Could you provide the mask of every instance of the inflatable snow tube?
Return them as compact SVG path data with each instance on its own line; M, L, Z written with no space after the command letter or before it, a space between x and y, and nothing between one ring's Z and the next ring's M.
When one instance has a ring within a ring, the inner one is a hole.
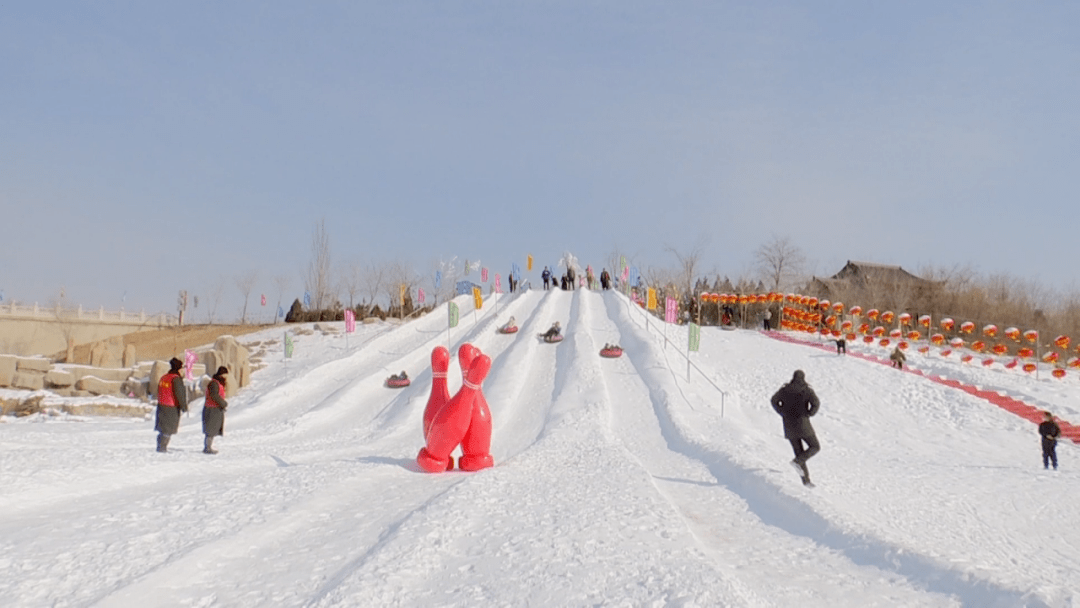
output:
M608 348L600 349L600 356L607 358L616 358L620 357L623 353L622 349L618 347L612 347Z
M720 328L721 330L732 331L736 330L737 328L733 325L721 325Z
M543 340L548 343L557 343L563 340L563 335L555 335L549 337L545 336L541 336Z
M503 327L499 329L499 333L506 334L513 334L518 332L519 328L516 326L512 326L510 327Z
M406 387L410 385L410 380L407 378L402 379L398 378L390 378L386 380L386 386L389 388L402 388Z

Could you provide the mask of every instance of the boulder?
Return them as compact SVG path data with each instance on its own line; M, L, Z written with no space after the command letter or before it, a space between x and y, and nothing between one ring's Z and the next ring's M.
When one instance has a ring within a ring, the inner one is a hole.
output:
M17 357L12 355L0 355L0 387L11 387L17 367Z
M95 367L119 367L122 362L124 351L123 339L121 335L109 339L96 342L90 346L90 364Z
M74 374L64 371L53 369L45 373L45 381L48 386L52 388L61 387L70 387L75 384L76 380Z
M168 363L163 361L155 361L152 365L148 379L148 393L151 398L156 399L157 397L157 390L160 379L169 371L170 367Z
M41 373L47 372L51 368L52 364L49 359L38 357L18 357L17 368L18 371L40 372Z
M86 376L93 376L110 381L123 381L133 375L132 369L126 368L102 368L86 366L65 366L62 370L73 374L75 381Z
M93 376L87 376L82 378L76 383L75 388L84 391L97 395L120 395L123 382L102 380Z
M17 371L13 377L12 387L18 389L34 390L34 391L44 389L44 374L39 372L27 371Z
M136 356L136 349L134 344L129 344L124 347L122 358L122 367L127 368L132 368L137 363Z
M121 392L123 395L140 399L145 399L148 395L148 382L144 379L131 378L121 383Z

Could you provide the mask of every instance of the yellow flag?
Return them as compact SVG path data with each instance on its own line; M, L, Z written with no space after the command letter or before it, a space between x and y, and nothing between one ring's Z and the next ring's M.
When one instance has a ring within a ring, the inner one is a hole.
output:
M531 254L527 256L527 271L531 271L533 267L533 257Z
M403 306L404 304L405 294L406 290L406 286L404 283L399 286L399 302L401 302Z
M475 304L475 308L479 310L482 308L483 300L481 290L479 287L473 287L473 292Z
M647 294L647 308L650 310L656 310L657 304L657 300L655 288L649 287Z

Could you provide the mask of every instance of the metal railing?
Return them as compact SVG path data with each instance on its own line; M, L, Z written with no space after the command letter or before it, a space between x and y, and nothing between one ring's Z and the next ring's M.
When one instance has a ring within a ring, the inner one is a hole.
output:
M48 321L105 323L128 324L151 324L161 326L177 325L177 316L166 313L160 313L148 315L145 311L129 312L122 309L115 311L108 311L101 307L95 310L88 310L80 306L73 308L63 308L59 306L43 307L36 303L32 305L21 305L13 302L0 304L0 318Z

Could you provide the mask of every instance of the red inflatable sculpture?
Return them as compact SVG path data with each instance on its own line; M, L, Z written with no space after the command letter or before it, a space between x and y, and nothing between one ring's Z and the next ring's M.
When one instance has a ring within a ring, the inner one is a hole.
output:
M430 472L443 472L452 467L451 453L460 444L463 455L459 462L461 470L474 471L493 466L493 460L490 454L491 420L490 412L481 390L481 384L491 369L491 359L470 344L464 344L459 350L459 357L463 372L463 384L459 391L433 413L429 425L427 421L428 414L425 410L426 447L422 448L417 457L417 463L424 470ZM436 361L443 356L434 351L432 357L434 374ZM433 394L429 401L429 406L438 401L433 383Z
M450 356L448 349L440 345L433 349L431 354L432 386L431 393L424 412L423 423L423 433L426 441L432 421L436 414L450 399L447 384L447 378Z

